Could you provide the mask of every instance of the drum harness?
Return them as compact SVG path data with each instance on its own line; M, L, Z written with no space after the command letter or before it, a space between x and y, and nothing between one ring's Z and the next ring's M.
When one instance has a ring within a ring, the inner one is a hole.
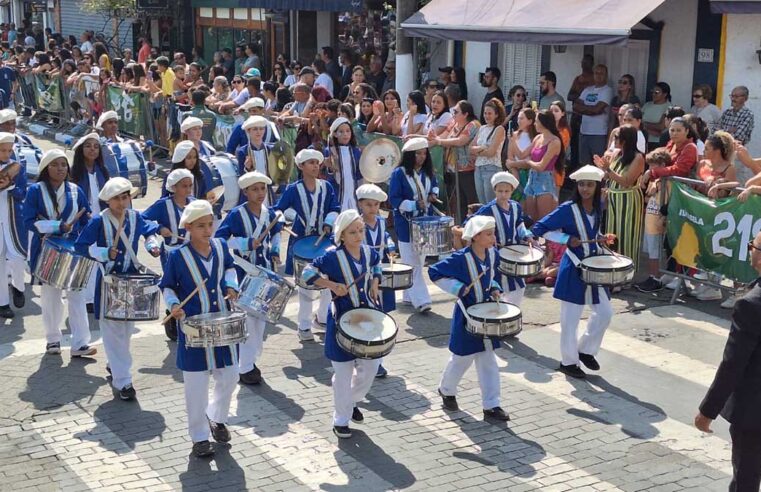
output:
M478 271L477 262L475 258L475 253L471 250L465 257L471 281L471 290L474 291L476 298L476 304L485 302L480 276L485 274L488 270L488 285L491 285L494 279L494 273L493 268L489 265L493 265L495 260L494 255L495 255L493 247L487 250L487 259L488 263L479 275ZM467 324L471 319L461 298L459 298L456 303L460 309ZM484 346L486 350L490 350L491 344L486 342L489 337L484 337Z

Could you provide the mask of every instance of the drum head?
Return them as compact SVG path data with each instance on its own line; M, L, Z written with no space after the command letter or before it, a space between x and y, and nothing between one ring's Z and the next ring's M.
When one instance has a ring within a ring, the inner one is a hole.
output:
M633 265L633 261L629 258L624 256L602 255L598 255L585 258L581 262L582 265L590 268L604 270L617 270L627 268Z
M543 251L537 248L526 245L519 244L515 244L508 247L500 248L499 252L500 258L511 262L530 263L542 260L544 256Z
M245 319L245 313L236 311L230 311L226 312L221 312L207 313L191 316L186 318L182 323L194 326L212 324L217 324L227 322L233 322Z
M210 194L213 194L214 198L214 202L220 201L218 200L223 197L225 193L225 187L224 185L220 185L213 188L207 192L207 197L209 193Z
M397 331L397 326L394 320L387 314L377 310L366 308L357 308L346 312L339 318L339 325L342 332L349 338L368 344L381 343L386 341L393 337Z
M331 239L327 236L323 237L321 241L316 245L315 244L319 236L317 235L310 235L295 241L293 249L294 256L310 261L318 257L323 255L332 244Z
M475 304L467 308L467 313L472 317L481 320L509 321L517 318L521 316L521 312L520 308L512 304L500 302L485 302L481 303Z
M388 273L395 272L404 273L412 271L414 269L409 265L402 263L398 263L396 262L392 264L388 263L382 263L381 265L382 271Z

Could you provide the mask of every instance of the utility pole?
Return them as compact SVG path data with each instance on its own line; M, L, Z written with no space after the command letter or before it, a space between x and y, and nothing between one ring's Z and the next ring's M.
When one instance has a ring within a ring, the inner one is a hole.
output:
M408 37L400 26L405 21L414 14L417 6L417 0L397 0L396 19L396 89L402 97L402 105L406 107L406 95L414 89L414 83L417 72L413 62L413 49L412 38Z

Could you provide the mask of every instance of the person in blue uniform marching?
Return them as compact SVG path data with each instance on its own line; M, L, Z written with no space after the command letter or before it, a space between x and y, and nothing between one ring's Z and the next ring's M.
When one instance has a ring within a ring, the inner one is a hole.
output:
M145 220L156 222L159 226L159 234L163 239L160 258L162 269L165 269L169 254L189 241L184 229L179 227L179 222L184 209L193 199L194 176L189 170L181 168L170 171L165 182L165 188L169 195L158 200L141 213ZM177 341L177 325L175 320L171 319L164 326L166 336L173 341Z
M43 245L44 237L57 238L76 237L80 231L88 222L90 210L84 191L77 185L69 181L69 165L64 151L57 149L46 151L40 162L38 180L27 191L24 206L24 215L25 227L30 231L29 256L29 270L34 272ZM43 284L41 290L42 317L46 335L46 354L61 354L62 328L64 324L63 290L51 285ZM93 356L97 351L94 347L90 347L90 332L85 300L86 292L82 290L67 290L66 295L68 303L69 323L71 331L71 357Z
M511 173L502 171L494 174L490 181L495 192L496 198L476 211L475 216L490 216L495 218L496 228L496 243L498 248L515 244L520 244L528 241L534 246L533 234L525 226L521 207L519 203L509 198L518 185L518 180ZM502 284L503 294L501 300L505 302L520 306L525 290L525 282L523 278L502 275Z
M17 271L19 262L23 264L27 256L27 247L28 237L23 218L23 204L27 189L27 182L25 162L22 156L15 156L14 151L15 135L5 132L0 132L0 226L3 230L0 234L0 279L7 279L9 271ZM0 281L0 318L12 318L16 315L10 307L10 295L13 290L14 306L18 308L23 307L25 301L24 296L25 285L23 275L19 278L14 273L12 280L13 284L10 288L6 280Z
M118 135L119 129L118 125L119 117L117 112L112 109L101 114L96 123L95 129L102 132L102 143L107 144L111 144L124 142L123 138Z
M75 248L79 254L88 256L103 264L103 272L99 271L96 280L95 315L98 321L108 362L107 369L111 373L112 385L122 400L133 400L137 393L132 385L130 341L135 325L134 321L106 319L104 274L119 273L138 273L138 267L135 263L140 237L145 237L145 247L152 256L160 257L160 250L155 235L158 230L158 224L144 220L138 212L130 207L132 194L136 191L127 178L115 177L108 180L99 194L99 199L107 203L108 207L98 215L92 217L77 238Z
M486 216L475 216L468 221L463 231L463 239L471 242L470 246L461 249L429 268L429 275L432 281L443 290L458 297L452 318L449 348L451 353L449 361L442 375L438 391L442 398L444 409L459 410L456 398L458 384L471 364L475 362L481 393L484 418L488 420L509 421L509 416L500 406L500 389L499 371L494 350L500 346L499 339L472 335L466 329L467 308L475 304L499 299L501 292L500 272L497 268L498 256L495 247L495 218Z
M222 239L212 237L214 217L211 204L204 200L195 200L185 207L180 223L190 236L190 243L170 253L160 285L168 308L181 327L184 318L201 314L227 311L226 299L234 302L238 295L237 274L226 242ZM238 380L237 363L237 344L206 349L186 347L186 334L180 328L177 355L177 366L183 373L184 388L189 434L193 442L192 451L196 457L210 456L216 451L209 440L210 433L216 442L228 443L232 437L226 426L232 397ZM214 380L213 396L209 402L209 383L210 375ZM188 299L197 286L199 291ZM181 300L187 300L182 307Z
M209 200L214 206L216 220L221 219L221 212L224 201L224 195L218 197L212 196L211 192L214 187L211 158L216 154L216 150L210 142L202 140L204 123L201 119L193 116L187 116L182 120L181 127L181 133L188 139L183 141L192 143L197 155L197 166L203 177L206 192L202 195L197 195L196 198Z
M212 186L210 173L208 176L205 170L206 166L199 157L199 154L191 141L182 141L175 146L172 157L172 164L170 172L179 169L188 169L193 175L193 197L197 199L207 199ZM166 197L170 194L166 187L166 181L168 177L164 179L164 185L162 188L162 197Z
M237 150L236 155L239 171L239 176L251 171L256 171L264 175L269 177L268 161L270 148L264 139L265 133L269 126L269 121L262 116L251 116L244 121L242 127L246 134L248 139L248 143ZM268 195L264 204L270 207L274 201L271 185L268 189ZM240 196L239 202L243 204L246 200L244 196Z
M561 301L560 323L561 327L560 347L561 357L560 371L572 377L584 378L585 374L579 365L580 361L590 370L599 371L600 367L595 357L599 351L604 334L612 318L613 313L610 302L610 291L605 287L587 284L582 280L579 265L584 258L602 253L598 242L611 243L615 238L612 234L600 235L602 216L601 183L605 173L593 165L586 165L569 176L576 184L573 197L533 225L532 230L535 235L567 246L566 252L561 261L553 295ZM581 337L577 338L578 325L585 305L589 305L593 311L587 323L587 329Z
M355 197L355 190L361 185L362 177L359 167L361 156L361 150L358 146L350 121L343 117L337 117L331 125L328 140L329 145L325 148L324 153L328 164L327 168L331 181L338 193L338 199L342 211L353 209L357 209L357 201Z
M396 246L386 228L385 218L379 216L380 204L388 199L387 194L377 185L368 183L358 187L356 193L359 209L366 228L365 242L377 251L383 263L389 263L389 255L396 255ZM381 307L384 312L389 313L396 309L396 291L389 289L381 289ZM387 376L387 371L384 367L381 360L376 377L383 378Z
M335 222L334 241L338 247L329 249L324 255L317 258L304 270L302 277L306 282L331 291L333 300L329 311L325 341L325 355L331 362L334 372L332 383L334 403L333 430L338 438L348 438L352 435L349 425L350 419L360 424L365 418L356 404L364 399L371 386L381 359L358 359L340 347L336 338L337 324L341 315L352 308L365 307L371 302L377 305L380 301L379 283L381 278L380 255L365 243L365 224L356 209L341 212Z
M340 210L333 188L327 181L318 178L324 157L322 153L313 149L303 149L296 155L296 163L303 178L287 186L274 208L288 216L293 213L293 232L300 238L310 235L319 234L330 235L333 224ZM314 339L311 329L313 322L321 325L326 323L330 294L326 289L321 290L317 315L313 321L313 306L312 291L299 287L298 332L301 341L310 341ZM289 241L285 269L286 276L294 274L293 259L293 245L296 241ZM290 208L294 212L287 212Z
M236 124L233 128L226 144L226 152L230 154L237 155L237 150L248 142L248 137L242 127L244 122ZM265 101L259 97L251 97L239 107L240 114L248 116L260 116L264 113L265 107ZM280 140L280 135L274 122L269 122L264 134L264 142L268 144L274 144Z
M280 243L282 226L280 213L264 205L269 186L273 183L268 176L253 170L245 174L237 180L242 194L246 197L246 202L236 207L229 212L215 233L215 237L225 239L237 255L253 264L275 271L280 261ZM260 370L256 363L263 350L263 339L266 322L247 314L246 321L248 336L246 342L240 345L240 354L238 368L240 383L252 385L260 384L262 379ZM237 267L239 284L247 273L241 268Z

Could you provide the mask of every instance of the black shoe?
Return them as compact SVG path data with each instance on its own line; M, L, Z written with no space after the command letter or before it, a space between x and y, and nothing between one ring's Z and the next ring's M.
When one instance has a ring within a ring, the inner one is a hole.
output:
M351 420L354 422L358 423L362 423L364 419L364 417L362 413L359 408L356 405L353 409Z
M87 303L86 305L86 309L88 314L93 314L94 312L94 303Z
M260 370L255 366L251 371L239 375L239 379L240 383L250 385L257 385L261 383L262 379Z
M0 317L4 318L11 319L15 317L15 313L11 309L9 305L3 305L5 306L0 306Z
M48 343L46 346L46 353L50 355L56 355L61 354L61 350L60 343L58 342L54 342L52 343Z
M110 377L112 374L112 372L110 367L107 363L106 368L106 370Z
M343 439L347 439L352 437L352 434L351 429L347 426L334 426L333 429L334 434L339 438Z
M166 336L172 341L177 341L178 337L177 324L177 319L172 318L164 324L165 332Z
M119 396L121 400L128 401L133 400L136 396L136 392L134 388L131 384L128 384L119 391Z
M442 394L440 389L437 391L442 398L442 402L443 406L446 410L454 411L458 411L459 407L455 396L447 396Z
M383 378L387 377L387 370L381 365L379 365L375 378Z
M206 457L211 456L216 452L211 442L207 440L203 441L195 442L192 449L193 454L197 457Z
M571 377L582 379L586 377L586 375L580 367L576 364L572 365L568 365L568 366L560 364L558 370Z
M491 409L483 409L484 418L487 420L506 421L510 421L510 416L500 407L498 406Z
M596 371L600 370L600 365L596 360L594 356L587 354L579 353L579 359L584 365L586 367L591 370Z
M23 308L25 304L25 295L24 291L18 290L15 286L11 286L12 295L13 301L14 306L19 309Z
M217 442L227 443L231 440L231 436L229 431L224 424L218 423L212 421L207 417L212 435Z
M651 276L649 276L646 280L635 285L635 288L639 291L645 293L656 292L662 290L664 287L663 283Z

